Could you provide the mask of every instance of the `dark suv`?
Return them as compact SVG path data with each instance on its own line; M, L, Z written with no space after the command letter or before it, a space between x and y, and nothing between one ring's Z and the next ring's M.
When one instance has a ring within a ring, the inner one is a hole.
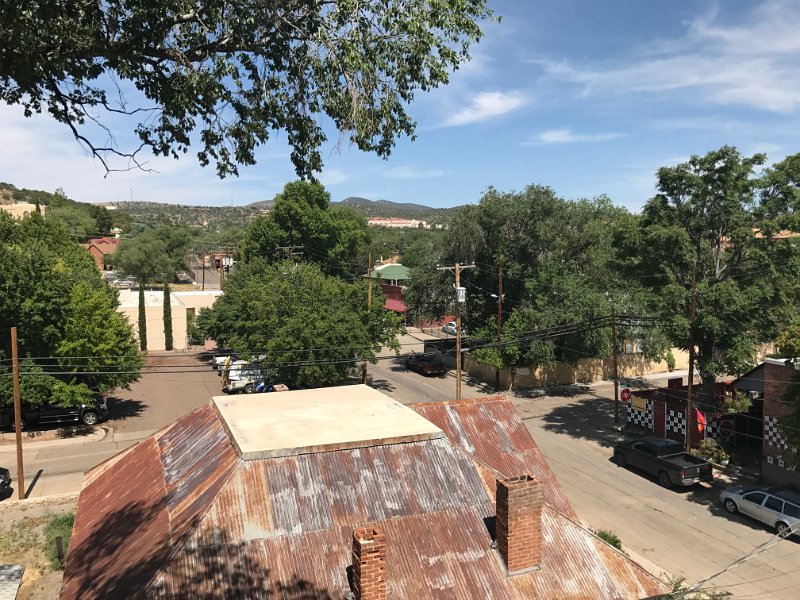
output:
M39 426L62 423L78 423L89 426L95 425L101 420L106 418L108 411L106 399L102 398L91 404L86 404L79 407L71 407L67 408L48 406L22 406L22 429L35 425ZM14 429L14 411L13 406L0 407L0 428L9 429Z

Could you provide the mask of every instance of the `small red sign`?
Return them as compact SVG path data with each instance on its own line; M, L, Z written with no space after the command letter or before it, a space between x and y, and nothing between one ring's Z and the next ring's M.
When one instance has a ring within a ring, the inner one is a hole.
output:
M624 388L621 392L620 396L622 401L626 402L630 402L631 398L631 390L628 388Z

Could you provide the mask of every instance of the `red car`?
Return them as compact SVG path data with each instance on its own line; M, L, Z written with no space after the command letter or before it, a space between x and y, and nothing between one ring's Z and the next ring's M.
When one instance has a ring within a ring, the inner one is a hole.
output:
M406 358L406 367L410 370L415 371L421 374L435 376L441 375L445 373L445 367L441 359L433 355L421 354L412 354Z

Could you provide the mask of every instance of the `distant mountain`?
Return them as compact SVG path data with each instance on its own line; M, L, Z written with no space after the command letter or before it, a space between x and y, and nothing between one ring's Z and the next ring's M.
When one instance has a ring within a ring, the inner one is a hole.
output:
M336 205L346 206L367 217L385 217L414 218L438 222L447 222L452 216L454 208L436 208L414 203L399 203L383 199L375 201L359 197L349 197L339 202L332 202ZM263 211L271 209L274 203L271 199L250 204L246 207Z
M274 200L264 200L241 206L212 206L173 204L142 201L128 201L109 203L115 218L125 215L127 223L153 224L163 222L193 226L231 225L246 226L256 215L267 213L274 204ZM375 201L359 197L349 197L333 204L348 207L367 217L410 218L425 220L434 224L448 223L455 211L455 208L436 208L414 203L399 203L383 199ZM87 212L91 204L73 201L58 192L54 194L37 190L20 189L8 183L0 182L0 204L18 201L38 202L51 208L68 206Z
M374 201L358 197L349 197L340 202L343 205L348 206L369 217L413 217L420 218L432 216L443 216L452 214L452 209L439 209L415 203L398 203L382 199Z

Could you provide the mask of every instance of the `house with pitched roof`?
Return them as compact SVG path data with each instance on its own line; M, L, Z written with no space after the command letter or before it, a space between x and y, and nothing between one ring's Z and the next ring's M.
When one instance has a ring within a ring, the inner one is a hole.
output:
M61 594L61 600L121 598L222 598L358 599L363 600L449 598L457 599L648 598L667 593L666 585L582 526L517 412L506 397L406 406L367 386L356 386L213 398L211 402L86 473L79 500Z
M92 257L100 271L108 270L112 268L112 256L116 251L121 241L119 237L101 237L99 238L92 238L82 245Z

